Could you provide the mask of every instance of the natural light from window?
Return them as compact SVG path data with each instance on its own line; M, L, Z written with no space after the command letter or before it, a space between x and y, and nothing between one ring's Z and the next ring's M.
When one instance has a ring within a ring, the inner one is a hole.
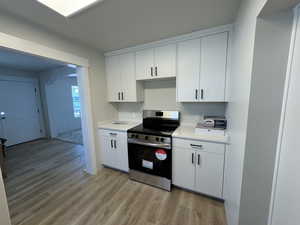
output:
M99 2L104 1L102 0L36 0L51 9L64 16L65 17L69 17L74 15L90 7Z
M72 97L73 107L74 117L76 118L80 118L81 116L81 110L80 99L79 90L78 86L74 86L70 87L72 88Z

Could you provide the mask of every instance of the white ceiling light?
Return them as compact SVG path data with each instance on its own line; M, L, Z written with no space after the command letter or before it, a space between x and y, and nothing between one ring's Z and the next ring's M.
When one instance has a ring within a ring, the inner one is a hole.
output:
M81 12L86 9L90 7L99 2L101 2L104 0L36 0L51 9L64 16L65 17L70 17Z

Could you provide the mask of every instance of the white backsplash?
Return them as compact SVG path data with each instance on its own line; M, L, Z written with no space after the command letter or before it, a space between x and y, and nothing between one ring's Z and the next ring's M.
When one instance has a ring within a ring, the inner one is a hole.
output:
M221 116L225 114L226 103L176 103L176 80L156 80L154 81L147 81L144 83L145 91L145 99L144 103L121 103L117 104L119 114L119 120L142 121L142 113L143 109L162 110L172 110L181 112L181 124L186 125L195 126L203 117L203 115L214 115Z

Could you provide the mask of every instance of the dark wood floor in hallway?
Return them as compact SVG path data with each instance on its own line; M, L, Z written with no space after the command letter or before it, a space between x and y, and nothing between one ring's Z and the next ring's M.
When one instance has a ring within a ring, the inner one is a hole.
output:
M223 204L200 195L175 188L170 193L150 186L131 181L126 174L106 168L101 169L97 176L89 176L83 172L83 150L82 146L56 140L39 140L37 141L16 146L8 150L7 164L8 170L8 178L5 182L12 221L12 225L226 225Z

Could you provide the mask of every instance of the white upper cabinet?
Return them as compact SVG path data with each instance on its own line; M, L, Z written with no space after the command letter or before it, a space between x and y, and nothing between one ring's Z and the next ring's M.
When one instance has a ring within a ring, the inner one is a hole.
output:
M221 33L208 36L193 40L178 43L178 57L177 66L178 70L177 77L177 101L182 102L225 102L225 91L227 64L228 40L228 32Z
M137 80L141 80L150 79L154 74L154 49L145 49L147 50L143 50L136 52L136 78Z
M127 101L132 102L137 101L137 93L136 89L137 87L135 75L135 58L134 53L127 53L129 54L120 55L120 60L121 78L120 82L122 87L121 90L121 95L122 101ZM115 82L118 83L118 81Z
M119 64L120 64L120 57L118 56L109 56L111 57L106 57L106 69L107 87L107 91L108 101L120 101L120 96L121 88L122 90L120 79L121 81L121 72ZM120 82L115 82L118 81Z
M137 102L143 100L143 96L141 84L136 82L135 71L135 57L134 53L129 53L121 55L111 56L106 57L106 67L107 85L107 89L108 101L113 102Z
M136 80L144 80L160 78L176 77L176 45L171 43L170 45L162 46L154 48L147 49L136 52Z
M108 100L112 102L139 102L144 100L143 81L148 80L170 78L176 78L176 98L177 102L226 102L229 91L228 85L230 66L230 44L230 36L232 25L227 25L221 27L193 33L176 37L170 39L131 48L119 50L106 54L107 81L108 87Z
M227 32L219 34L208 36L201 39L201 50L200 83L200 101L206 101L210 102L212 101L216 101L220 102L225 101L225 95L226 73L227 59L228 33Z
M200 39L191 40L182 42L178 44L178 54L177 73L178 71L177 80L177 98L179 102L183 102L196 101L198 100L199 93L199 85L200 63Z
M155 77L164 78L171 77L175 77L176 75L176 45L174 44L170 44L172 45L168 45L155 48L154 53L155 51L155 64L154 73Z

